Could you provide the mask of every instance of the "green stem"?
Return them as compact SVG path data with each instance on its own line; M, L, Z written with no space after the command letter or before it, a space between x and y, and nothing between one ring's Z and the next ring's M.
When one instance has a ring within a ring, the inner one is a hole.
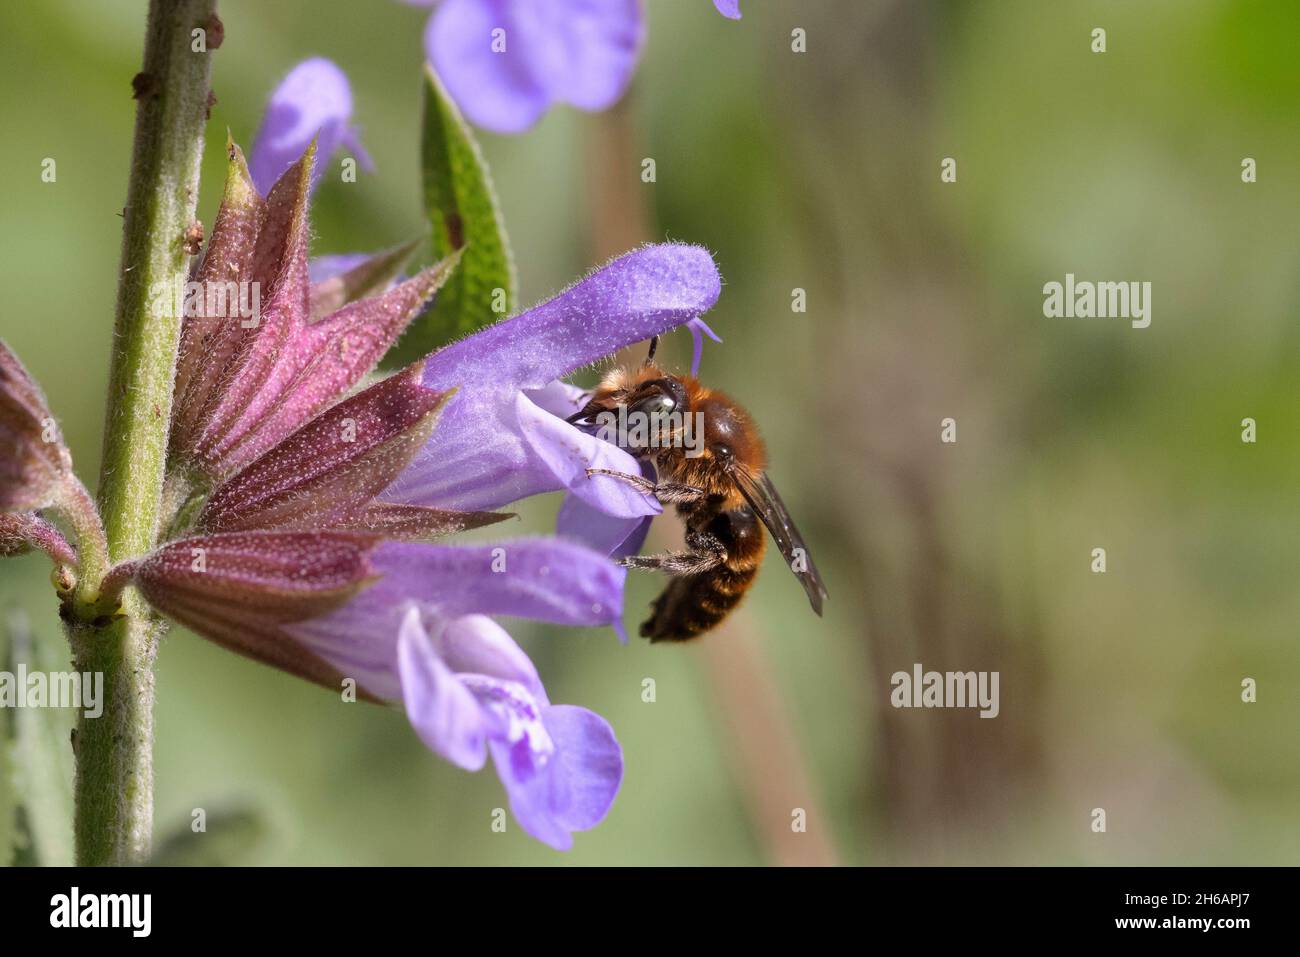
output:
M142 863L148 856L151 843L153 804L152 746L153 742L154 660L162 624L150 618L147 606L133 593L124 595L123 614L106 627L74 624L71 629L77 671L104 674L103 714L98 718L81 717L73 740L76 763L74 831L77 863L83 866Z
M193 30L201 29L216 43L215 0L150 0L142 71L134 83L138 104L127 204L99 495L110 561L117 562L146 553L156 542L180 320L171 310L150 308L160 290L172 290L187 277L186 229L195 221L204 126L208 109L210 52L196 51ZM75 742L77 760L75 829L78 864L87 865L139 863L148 855L152 822L152 754L153 662L160 626L137 595L126 594L121 616L110 623L73 624L72 637L78 670L104 672L105 706L100 719L81 719Z

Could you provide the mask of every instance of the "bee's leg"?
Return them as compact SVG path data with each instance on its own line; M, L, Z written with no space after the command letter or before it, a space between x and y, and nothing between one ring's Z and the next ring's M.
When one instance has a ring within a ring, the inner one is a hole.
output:
M690 575L709 571L718 567L725 561L726 553L686 551L661 553L657 555L627 556L616 562L623 567L662 571L672 576Z
M648 494L653 494L662 504L673 504L698 502L707 496L707 492L703 489L688 485L670 482L656 483L643 476L603 469L586 469L588 476L603 475L622 480Z
M692 575L710 571L720 566L726 561L728 554L722 542L713 535L706 532L688 533L687 540L688 550L679 552L668 552L657 555L637 556L627 556L617 563L630 568L658 570L673 576Z
M598 475L602 475L621 480L648 494L654 494L656 489L656 483L641 475L626 473L608 469L588 468L586 472L589 478Z

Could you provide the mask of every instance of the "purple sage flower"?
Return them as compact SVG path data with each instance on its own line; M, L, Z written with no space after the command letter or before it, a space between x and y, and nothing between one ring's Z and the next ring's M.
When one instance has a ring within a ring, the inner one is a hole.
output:
M273 92L256 135L249 165L253 181L260 193L265 196L276 181L299 159L314 140L320 162L312 173L311 188L317 187L330 160L339 149L349 149L363 168L371 170L373 165L351 123L352 97L350 85L344 72L329 59L311 58L296 65Z
M459 108L473 124L498 133L520 133L531 127L555 103L565 103L590 112L610 108L622 95L632 77L644 38L644 22L641 0L405 0L412 5L436 7L423 34L426 55Z
M606 815L622 779L622 754L612 730L600 716L576 706L552 705L533 665L494 618L524 618L572 626L613 626L620 638L625 573L607 554L638 547L658 502L624 483L589 480L586 468L634 469L635 459L567 422L582 394L561 377L636 342L699 319L720 293L720 279L708 251L679 243L642 247L606 265L557 297L450 346L347 397L437 287L457 258L391 286L411 248L321 266L312 282L306 255L311 148L261 197L232 143L229 176L209 248L193 276L200 287L253 282L267 290L265 309L250 323L214 313L206 300L185 313L175 389L168 482L174 510L164 542L150 554L112 568L110 595L131 581L156 610L226 648L330 688L352 685L366 699L400 704L428 748L466 769L479 769L491 757L521 827L538 839L561 850ZM558 524L571 538L510 540L484 545L435 544L437 538L511 517L491 509L540 492L567 490ZM26 519L0 528L7 549L39 543L39 529ZM23 378L8 372L21 431L33 430Z
M533 664L489 614L531 618L573 626L616 624L621 616L624 570L583 546L555 540L516 540L488 546L453 546L395 542L381 543L373 536L333 531L253 531L199 535L171 542L137 564L131 577L155 608L227 648L336 690L349 679L368 700L400 702L417 733L431 750L467 770L480 770L490 752L517 819L527 833L562 851L572 845L572 832L595 826L608 813L622 777L621 750L609 724L581 707L551 705Z
M425 363L423 385L436 390L458 390L445 407L434 438L380 497L383 501L458 509L490 509L539 493L564 490L570 499L561 510L561 531L608 553L629 540L661 507L657 500L624 482L590 480L589 467L637 473L641 465L623 450L564 421L580 407L580 391L557 380L622 348L685 324L711 308L720 293L721 281L711 255L701 247L681 243L645 246L616 259L551 300L435 352Z
M372 560L382 580L330 614L291 626L289 632L315 655L354 676L368 692L382 699L402 702L413 726L429 749L467 770L479 770L490 753L520 825L531 835L557 849L569 849L572 831L590 829L606 815L622 777L621 751L610 726L596 714L579 707L551 705L533 664L489 614L531 618L574 626L616 624L622 611L623 570L589 549L560 541L527 539L479 547L393 543L379 547Z
M520 133L530 128L554 103L565 103L591 112L607 109L621 97L631 79L646 35L641 0L402 0L410 6L436 7L428 22L424 38L426 55L462 112L473 124L498 133ZM713 0L718 12L731 19L741 18L738 0Z

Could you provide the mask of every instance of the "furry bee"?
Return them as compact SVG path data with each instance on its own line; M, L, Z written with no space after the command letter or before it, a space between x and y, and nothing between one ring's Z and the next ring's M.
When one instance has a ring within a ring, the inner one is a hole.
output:
M653 603L651 617L640 626L640 634L652 641L682 641L701 635L718 625L739 603L753 583L766 549L765 526L806 592L813 610L820 616L827 591L800 534L767 474L765 447L749 414L729 397L701 385L696 378L671 376L654 364L657 336L642 367L612 371L569 421L582 426L619 422L618 444L640 461L652 465L658 480L602 469L590 469L587 474L625 481L653 495L663 504L674 504L685 525L686 551L623 558L623 566L664 571L672 578ZM702 436L691 436L693 422L702 427Z

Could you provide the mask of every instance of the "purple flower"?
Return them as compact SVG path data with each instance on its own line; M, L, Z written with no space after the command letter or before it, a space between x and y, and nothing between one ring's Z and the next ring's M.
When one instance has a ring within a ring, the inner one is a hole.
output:
M727 18L734 19L741 19L741 13L739 7L739 0L714 0L714 4L717 11Z
M493 617L525 618L573 626L621 626L625 571L606 556L638 548L658 501L620 482L588 479L587 467L635 470L634 458L564 421L579 407L580 392L559 379L626 346L698 319L720 295L720 279L708 251L679 243L642 247L606 265L557 297L450 346L344 399L456 262L452 259L388 289L410 248L323 268L310 283L305 253L311 149L261 198L232 144L230 175L207 255L194 274L199 283L254 281L269 290L260 320L250 325L199 312L182 323L168 481L190 499L169 521L173 536L144 558L118 565L108 574L116 585L132 581L155 609L224 647L333 689L349 679L366 699L399 703L429 748L462 767L477 770L491 755L518 821L528 833L558 849L605 817L622 779L621 751L607 722L584 708L552 705L532 664ZM510 517L486 509L554 489L568 491L558 524L576 540L526 539L483 545L434 544L429 540Z
M302 62L293 68L273 93L262 118L249 161L251 178L260 195L267 195L277 180L304 155L314 140L316 161L311 172L310 191L316 190L333 155L341 148L350 149L364 170L373 171L374 165L350 122L353 106L350 85L345 73L330 60L314 58ZM371 258L365 254L347 253L317 257L309 262L309 278L313 285L324 283L366 263Z
M673 329L710 309L720 293L720 277L709 253L701 247L681 244L648 245L618 258L553 299L434 353L426 363L423 384L435 390L458 389L444 410L433 440L419 452L394 484L381 495L381 500L455 509L491 509L539 493L564 490L579 501L562 509L564 531L604 550L612 538L622 543L661 508L656 500L623 482L591 480L588 467L638 473L640 466L628 453L563 421L579 408L579 391L556 381L627 346Z
M554 103L565 103L591 112L608 108L621 97L633 73L644 38L644 23L640 0L443 0L429 19L424 35L426 55L454 100L471 123L499 133L519 133L531 127ZM434 6L434 0L414 0L413 5Z
M351 124L352 96L348 78L338 66L325 58L313 58L302 62L293 68L272 94L255 139L249 164L253 181L261 195L267 195L275 182L299 159L314 139L321 161L312 173L311 188L317 187L331 158L340 147L350 150L363 168L372 169L373 165Z
M334 612L287 629L312 653L353 677L371 694L385 700L401 701L415 730L430 749L464 769L479 770L490 753L516 818L529 834L560 850L572 846L571 832L591 828L605 816L623 776L621 752L610 726L599 716L582 708L551 705L532 663L500 626L486 615L511 615L576 626L618 623L622 606L623 571L587 548L559 541L525 540L475 547L392 543L378 548L372 560L383 579Z
M485 546L450 546L379 541L376 537L336 531L253 531L199 535L168 543L135 565L130 576L155 608L227 648L336 690L349 679L367 699L402 703L415 730L430 749L467 770L480 770L490 752L517 819L529 834L560 850L572 846L572 832L592 827L605 817L623 776L621 751L608 723L581 707L551 705L532 663L490 615L524 617L573 626L618 624L625 571L585 547L560 541L526 539Z

